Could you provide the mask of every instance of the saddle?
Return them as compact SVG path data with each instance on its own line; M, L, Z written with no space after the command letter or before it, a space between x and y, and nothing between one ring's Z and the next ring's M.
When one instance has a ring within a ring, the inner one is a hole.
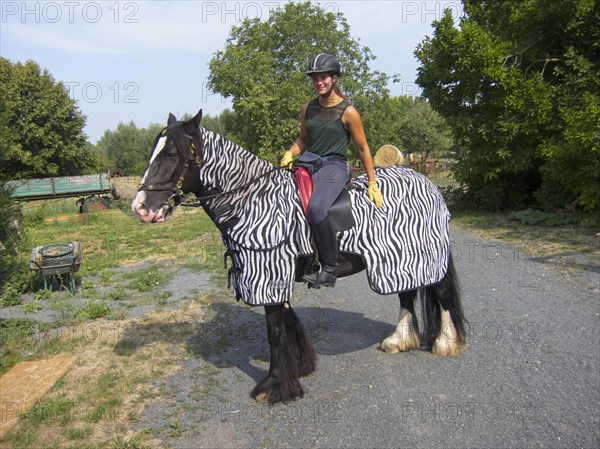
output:
M351 209L351 204L349 191L352 187L352 183L348 183L341 192L328 211L328 215L331 225L335 232L339 232L349 230L356 224ZM294 175L297 183L304 212L308 220L310 221L308 210L308 205L312 195L313 187L312 180L308 170L304 167L297 167L294 172Z

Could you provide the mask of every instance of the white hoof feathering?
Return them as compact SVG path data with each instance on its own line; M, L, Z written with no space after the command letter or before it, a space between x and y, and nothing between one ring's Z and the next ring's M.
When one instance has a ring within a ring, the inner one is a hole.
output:
M440 356L455 356L461 353L465 348L465 341L459 340L456 329L451 319L449 311L442 311L441 316L441 328L439 336L435 341L432 350L432 354Z
M393 334L388 337L382 342L381 347L384 352L392 354L394 353L411 351L420 347L420 338L418 324L411 313L403 309L400 313L400 319Z

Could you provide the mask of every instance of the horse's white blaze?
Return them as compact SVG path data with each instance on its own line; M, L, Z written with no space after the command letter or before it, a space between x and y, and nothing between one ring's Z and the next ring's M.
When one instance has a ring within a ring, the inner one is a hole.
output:
M138 215L140 214L140 210L139 209L142 204L144 204L146 193L145 191L138 191L131 205L131 208L134 213Z
M149 169L155 159L165 147L167 139L167 136L160 137L155 148L153 152L149 163L148 168L144 174L144 175L141 182L144 183L148 174Z
M455 356L461 353L464 349L464 342L460 341L458 337L457 331L452 321L449 311L442 310L441 315L441 328L439 336L435 341L432 350L433 354L441 356Z
M145 222L152 221L161 221L165 219L162 216L162 210L154 211L149 210L145 207L145 203L147 192L142 190L138 192L131 205L132 210L140 220ZM144 184L148 175L150 167L157 157L166 146L167 136L163 136L158 139L157 144L154 149L147 169L141 181L142 184Z
M420 341L419 330L414 317L408 310L401 308L400 311L399 321L394 332L382 342L381 349L387 353L391 353L404 352L420 348Z

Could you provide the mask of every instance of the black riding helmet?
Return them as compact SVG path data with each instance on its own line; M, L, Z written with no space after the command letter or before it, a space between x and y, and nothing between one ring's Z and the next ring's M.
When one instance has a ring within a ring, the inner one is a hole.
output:
M337 58L333 55L324 53L320 53L312 58L309 63L305 74L309 76L314 73L326 73L335 74L340 77L340 64Z

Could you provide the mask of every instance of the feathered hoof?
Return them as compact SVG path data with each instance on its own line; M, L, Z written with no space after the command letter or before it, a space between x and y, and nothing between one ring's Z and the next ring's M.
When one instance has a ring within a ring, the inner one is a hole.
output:
M264 404L272 404L280 402L286 402L303 397L304 393L302 386L298 381L287 382L286 386L282 387L281 382L277 379L271 376L267 376L255 386L250 395L253 398L259 403Z
M392 335L386 338L381 344L381 349L385 352L389 354L394 354L400 352L406 352L414 350L420 348L420 339L418 333L410 333L403 338Z
M466 348L466 343L462 341L454 341L445 337L446 336L442 335L434 342L432 349L432 354L437 356L448 357L452 357L457 356L463 352Z
M301 361L300 365L298 368L299 373L299 377L303 377L307 376L311 374L315 371L316 365L315 361L314 360L310 360L308 361Z

